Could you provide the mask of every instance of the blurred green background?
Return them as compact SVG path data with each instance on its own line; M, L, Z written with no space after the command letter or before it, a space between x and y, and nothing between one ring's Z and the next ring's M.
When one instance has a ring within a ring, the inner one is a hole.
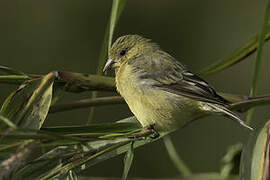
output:
M106 25L110 15L111 1L107 0L48 0L44 1L38 0L0 0L0 65L11 67L27 73L43 74L54 70L58 70L88 73L95 73L98 59L103 40ZM255 1L245 0L206 0L202 1L194 0L129 0L116 29L114 38L126 34L139 34L152 39L161 45L161 47L185 64L194 72L198 71L230 53L245 42L256 33L260 32L266 0ZM173 141L180 155L193 172L201 172L218 171L220 167L220 160L228 146L240 141L246 142L249 131L241 127L236 123L223 117L213 116L195 122L188 126L172 134ZM134 163L130 173L130 177L167 177L179 175L168 156L162 140L136 149ZM248 94L251 82L255 53L243 62L229 69L206 78L218 91L239 94ZM72 111L49 115L45 125L49 126L62 125L82 125L86 123L88 117L89 109ZM93 122L112 122L132 115L126 105L116 105L96 108ZM122 161L123 157L118 157L97 165L82 173L86 175L97 176L121 176L123 165ZM269 45L264 48L263 66L260 75L258 94L265 94L270 92L269 76L270 58ZM259 107L255 112L252 127L259 128L270 116L269 107ZM0 84L0 102L2 103L15 86ZM79 94L65 94L61 102L90 97L90 92ZM101 95L108 95L106 92Z

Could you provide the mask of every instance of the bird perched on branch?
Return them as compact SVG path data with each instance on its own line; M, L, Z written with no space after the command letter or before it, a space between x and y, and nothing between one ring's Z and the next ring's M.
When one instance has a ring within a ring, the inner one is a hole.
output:
M173 131L193 120L200 117L205 114L218 113L235 120L247 128L252 129L248 126L234 113L228 109L229 102L217 94L213 88L205 81L190 71L183 65L173 57L161 49L157 44L146 38L136 35L127 35L118 38L112 46L109 52L109 58L106 63L103 70L104 72L114 67L116 78L115 76L117 90L126 101L130 109L144 128L150 128L157 133L168 132Z

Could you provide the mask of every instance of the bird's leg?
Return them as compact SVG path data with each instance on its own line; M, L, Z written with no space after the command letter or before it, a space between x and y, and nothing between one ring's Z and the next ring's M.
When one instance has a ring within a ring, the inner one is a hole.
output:
M147 126L144 127L140 132L133 134L134 135L129 138L132 138L140 140L145 140L147 136L148 137L150 135L151 135L150 138L155 139L159 137L161 135L155 130L154 126L156 125L154 123Z

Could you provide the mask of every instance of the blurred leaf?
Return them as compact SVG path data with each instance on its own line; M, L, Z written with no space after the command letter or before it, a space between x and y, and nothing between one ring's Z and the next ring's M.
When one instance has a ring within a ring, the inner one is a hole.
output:
M2 142L1 140L0 151L0 161L2 161L6 159L8 157L12 155L10 154L16 153L17 150L25 144L25 142L23 141L21 141L17 139L17 140L13 142L13 143L9 141L8 144L2 143Z
M16 180L19 179L40 179L47 174L57 168L75 154L81 153L72 146L69 147L65 146L60 146L50 151L43 155L39 158L33 161L29 164L28 164L15 173L13 174L12 179ZM64 179L68 177L71 171L69 171L65 174L63 174L63 176L68 176L64 178L63 177L58 179Z
M116 25L122 12L127 1L128 0L113 0L112 3L111 15L109 23L106 29L105 35L102 47L97 70L97 74L100 75L104 72L102 72L104 66L107 59L108 54L108 50L110 49L112 41L113 35L115 28Z
M99 149L105 148L105 149L96 153L95 157L88 161L88 160L84 162L85 164L84 168L87 168L92 166L96 164L111 158L119 155L126 152L130 149L130 144L128 144L132 141L128 138L129 139L123 138L118 138L114 140L112 140L96 141L88 143L88 146L92 148L94 150L98 148ZM148 138L145 140L135 141L133 147L136 148L151 142L152 142L158 139L155 139ZM162 134L161 137L163 136Z
M124 8L127 1L128 0L114 0L112 6L110 22L109 34L108 43L108 52L110 48L111 47L113 35L114 33L115 27ZM103 65L102 68L103 70Z
M221 171L220 173L222 177L228 177L231 175L238 175L239 173L240 161L241 155L243 148L243 144L241 143L237 143L237 144L230 146L225 155L222 159L222 164Z
M234 51L233 53L226 57L219 60L218 60L211 65L199 72L198 75L203 76L207 76L218 72L228 68L242 61L246 58L252 54L257 50L259 39L259 33L251 38L243 45L239 48ZM267 41L270 39L270 30L269 28L266 35L265 33L265 37L264 40Z
M270 1L268 0L267 5L264 16L264 19L261 32L260 35L258 47L258 51L257 53L255 66L253 78L251 93L251 96L255 96L257 91L257 86L258 76L260 69L262 60L263 50L264 40L267 36L267 34L270 30Z
M6 118L11 120L17 126L22 128L26 128L39 129L43 123L47 115L50 105L52 94L52 87L55 76L54 72L49 74L45 76L41 79L31 81L19 87L19 89L14 92L7 98L2 107L0 111L0 115ZM1 129L7 126L3 121L0 125Z
M31 177L45 178L48 174L56 179L71 176L66 176L71 173L71 169L78 171L85 169L84 163L87 162L94 164L111 157L109 152L130 142L130 139L125 136L107 140L95 140L87 138L82 141L76 139L75 137L79 135L87 135L99 132L106 132L113 134L117 134L117 132L127 132L128 135L135 130L141 128L140 124L136 120L135 118L128 118L115 123L92 125L88 127L76 127L74 132L72 127L62 130L65 128L53 128L52 132L41 130L43 131L35 130L26 130L20 129L11 131L4 137L7 139L13 136L16 139L18 144L5 144L4 140L0 146L0 154L13 148L22 145L18 142L25 142L20 140L20 138L33 139L29 142L36 144L40 144L44 147L50 145L56 148L51 151L46 153L41 157L29 163L17 172L19 175L14 177ZM84 148L80 150L71 144L79 144L80 143ZM20 149L23 152L30 152L28 147ZM58 146L62 144L69 146ZM70 132L76 133L74 135ZM47 130L51 130L48 127Z
M10 175L14 172L20 167L21 167L26 163L26 159L33 153L33 149L35 148L35 144L30 141L26 141L23 143L17 148L16 152L10 155L8 153L8 158L5 158L5 160L2 160L0 164L0 179L9 179Z
M106 152L109 152L118 148L130 142L130 140L124 139L121 141L123 142L119 141L115 143L111 143L114 141L110 140L110 146L108 146L108 144L104 146L102 143L103 146L99 147L99 149L93 148L95 147L95 144L93 143L97 143L97 142L92 142L88 144L88 148L89 147L94 150L90 151L88 150L90 149L87 149L88 153L87 153L82 156L80 156L76 159L74 159L70 162L69 162L62 166L57 168L42 178L40 179L50 179L61 174L66 173L70 170L72 169L80 166L87 162L91 162L93 159L98 158L102 155L104 156ZM99 142L96 145L100 145L100 142ZM84 166L81 167L84 168ZM84 169L79 169L82 170Z
M181 175L186 176L188 176L192 174L191 172L184 162L178 154L169 135L167 135L163 137L163 141L164 143L170 158L174 165L177 169Z
M6 74L9 75L22 75L26 76L26 74L20 71L16 70L13 69L8 67L2 66L0 64L0 74L1 72Z
M241 160L241 165L240 174L241 180L266 180L270 179L269 163L270 157L269 158L270 152L269 150L270 146L270 131L269 133L270 125L270 121L268 121L263 128L252 134L252 135L249 139L248 144L244 147L243 154Z
M14 124L8 119L0 115L0 121L2 121L11 128L15 129L18 127Z
M129 149L130 146L124 146L131 142L131 138L122 137L106 140L96 140L88 142L82 143L83 147L82 151L77 151L78 153L71 157L64 157L65 153L61 153L62 157L58 158L62 161L58 162L55 166L56 168L51 171L50 169L47 169L46 175L42 176L41 180L42 179L49 179L55 177L57 177L62 174L65 174L71 170L75 170L75 172L79 172L87 167L91 166L95 164L110 158L125 152ZM119 124L128 122L132 123L136 122L136 118L132 117L120 121ZM33 161L33 164L29 162L29 168L34 167L37 161ZM33 171L25 167L24 172ZM142 143L140 142L136 142L136 146ZM73 146L68 146L74 148L75 146L71 145ZM51 156L52 159L55 156ZM64 162L63 159L67 159ZM45 166L44 167L46 170Z
M97 73L98 75L102 75L103 73L103 68L106 62L108 56L108 52L111 46L113 35L115 28L115 27L124 8L127 1L128 0L113 0L112 2L112 6L110 20L107 26L104 38L103 43L100 54L100 57L98 62ZM87 124L89 124L93 117L94 111L94 107L91 107L90 110ZM96 91L92 93L92 98L96 98L98 95L98 91L97 93Z
M52 94L52 87L55 77L55 73L50 73L41 79L31 81L21 86L18 90L14 92L7 98L2 107L0 111L0 116L10 120L13 124L18 126L18 128L26 128L39 129L42 125L46 117L49 110ZM20 142L17 138L17 143L12 140L7 140L6 136L13 131L17 131L8 126L7 124L0 120L1 144L0 149L2 150L0 154L3 160L0 164L0 179L7 178L15 171L26 163L26 159L33 153L36 148L36 143L28 139Z
M53 96L51 102L51 106L50 107L54 105L63 97L64 89L63 87L58 87L54 86L53 89L53 93L52 94Z
M71 170L69 171L65 174L63 174L54 178L54 180L77 180L78 179L77 175L74 173L75 172Z
M257 91L257 86L259 78L259 74L261 66L262 60L263 50L264 40L267 34L270 30L270 0L268 0L267 3L266 9L264 15L264 19L261 31L260 36L259 42L257 55L256 57L256 61L254 69L253 79L252 83L252 87L250 91L250 96L253 97L256 95ZM254 109L252 109L248 112L247 119L247 124L250 124L252 116L254 112Z
M222 177L220 174L212 172L213 173L209 172L207 173L202 173L191 175L187 177L177 178L179 180L239 180L239 176L236 176Z
M130 148L127 152L124 159L124 169L122 177L122 180L127 180L128 174L133 161L134 153L134 151L133 146L134 142L133 140L130 144Z
M130 180L166 180L239 180L239 177L237 176L231 176L226 178L222 177L217 173L210 172L206 172L206 173L193 174L193 175L186 177L170 177L154 178L136 177L132 177L128 179ZM86 177L80 176L80 180L90 180L88 179L95 180L119 180L119 178L109 177Z

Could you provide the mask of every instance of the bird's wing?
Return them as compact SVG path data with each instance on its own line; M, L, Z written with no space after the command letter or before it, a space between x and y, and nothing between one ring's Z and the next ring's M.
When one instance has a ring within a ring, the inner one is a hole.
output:
M186 68L174 59L167 60L163 61L162 56L158 56L154 58L148 59L149 64L151 64L151 67L140 67L145 69L145 71L142 71L140 78L142 82L156 88L175 94L180 95L194 99L200 101L213 103L218 104L222 104L224 105L229 103L229 102L217 94L213 88L205 81L196 75L187 70Z

